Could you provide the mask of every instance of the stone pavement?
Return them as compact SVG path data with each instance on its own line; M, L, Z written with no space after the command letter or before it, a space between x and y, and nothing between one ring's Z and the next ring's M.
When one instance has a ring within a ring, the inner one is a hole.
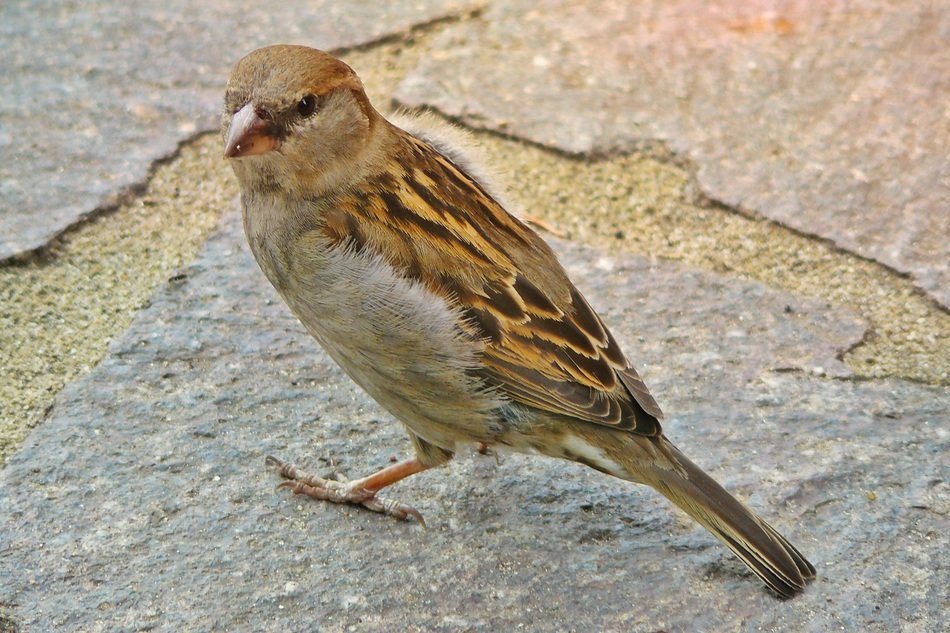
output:
M496 3L478 20L452 26L433 44L438 54L430 56L405 81L395 97L408 105L430 105L471 125L496 129L571 153L606 154L627 151L657 139L693 162L703 195L745 212L762 215L909 274L945 306L950 306L950 120L943 104L950 93L950 12L931 1L909 6L888 0L859 3L771 2L713 3L696 0L585 3L574 0L553 0L542 3Z
M409 445L396 422L351 384L288 314L247 253L233 205L193 262L157 290L95 368L60 391L48 415L0 470L0 631L447 631L938 630L948 606L948 392L945 384L857 376L842 354L874 337L871 323L854 310L731 274L589 244L554 241L567 269L637 364L668 415L664 428L683 450L782 529L818 566L819 579L795 601L778 602L717 543L652 492L567 463L515 455L462 457L448 467L399 484L391 493L423 511L429 530L353 509L301 501L273 491L277 478L262 466L269 453L324 471L358 476L409 454ZM907 273L937 301L947 302L947 165L946 77L938 73L950 12L932 7L818 10L809 3L749 3L740 11L700 3L544 3L498 3L472 15L473 3L431 1L390 3L381 17L375 3L299 3L263 10L250 3L209 8L185 2L58 9L14 2L0 9L6 48L1 52L0 143L11 149L0 162L4 256L38 248L83 216L141 190L154 161L202 130L213 129L226 68L240 53L270 41L296 41L326 48L353 47L436 22L431 40L397 39L393 49L423 46L423 54L394 93L403 104L432 106L467 123L568 152L593 156L640 150L696 166L697 195L831 240L858 255Z

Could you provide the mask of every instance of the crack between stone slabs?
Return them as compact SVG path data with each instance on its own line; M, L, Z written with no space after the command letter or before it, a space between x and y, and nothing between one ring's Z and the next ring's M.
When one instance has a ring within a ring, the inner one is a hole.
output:
M889 375L885 376L864 376L853 373L847 376L835 375L830 375L826 373L818 374L813 372L808 369L799 367L773 367L762 370L765 372L775 374L789 374L823 380L829 380L838 382L861 383L869 383L890 380L900 381L925 387L941 387L943 383L933 382L910 376ZM846 353L850 353L851 350L856 349L867 342L867 335L859 341L848 348ZM865 332L873 330L870 326Z
M937 387L942 385L913 377L903 376L862 376L853 373L847 376L831 375L824 373L818 374L808 369L797 367L774 367L764 369L765 372L776 374L788 374L804 376L820 380L829 380L839 382L864 383L869 383L877 381L892 380L897 380L926 387ZM856 347L862 343L863 341L852 346L849 350Z
M142 179L114 193L108 195L102 203L90 209L38 247L20 252L6 258L0 258L0 266L23 266L31 264L45 265L56 257L56 251L70 235L102 218L110 216L125 206L132 204L135 200L145 194L157 171L162 167L177 160L181 155L183 150L213 131L205 129L194 132L178 142L174 150L168 154L152 161Z
M838 255L852 258L874 266L910 285L914 294L926 300L930 306L950 316L950 306L945 306L929 293L917 284L913 273L909 271L902 271L871 257L857 253L841 246L831 238L823 236L790 226L780 221L764 216L760 212L740 206L732 206L705 193L696 180L692 164L684 168L689 174L689 182L691 191L691 202L697 207L716 210L777 227L805 239L822 244ZM672 163L678 167L680 163Z
M868 264L899 280L901 284L906 284L915 296L922 299L931 308L942 314L950 315L950 306L943 305L932 295L917 284L913 273L899 270L875 259L852 251L839 245L832 239L793 227L763 215L756 211L738 206L732 206L710 196L703 192L696 181L694 171L689 170L690 187L694 189L691 202L700 208L711 209L734 215L775 227L807 240L821 244L834 254ZM869 322L860 339L836 354L836 359L848 366L846 358L857 350L873 341L877 334L873 321L861 315ZM848 377L831 377L837 380L861 382L879 379L882 377L863 376L854 373ZM940 384L909 376L892 376L915 384L928 385Z
M922 299L931 308L942 314L950 315L950 306L944 306L932 295L917 284L913 273L899 270L875 259L852 251L841 246L832 239L793 227L763 215L759 212L739 206L732 206L705 193L697 181L694 165L684 167L689 175L691 203L700 208L710 209L741 217L775 227L807 240L821 244L834 254L868 264L899 280L901 284L906 284L914 295ZM874 327L875 322L866 316L862 315L867 323L860 339L834 355L837 360L848 366L847 357L874 340L878 335ZM867 382L887 377L860 375L852 370L851 376L822 376L834 380L856 382ZM927 386L935 386L942 383L904 375L898 376L894 375L889 377ZM790 369L791 372L809 373L804 370Z
M658 139L639 139L632 144L629 149L613 151L573 152L491 127L474 123L471 119L449 114L437 107L429 104L418 106L408 105L394 98L389 105L411 112L423 112L432 113L443 120L470 131L485 134L495 138L516 143L526 147L534 148L574 162L591 163L607 162L618 159L638 155L654 159L661 163L675 166L692 174L690 161L671 150L665 141Z
M371 40L350 46L340 47L327 51L338 57L355 52L368 52L378 47L401 42L411 42L416 35L429 33L451 25L481 17L487 6L483 4L472 9L457 13L450 13L440 16L412 25L403 31L386 34Z

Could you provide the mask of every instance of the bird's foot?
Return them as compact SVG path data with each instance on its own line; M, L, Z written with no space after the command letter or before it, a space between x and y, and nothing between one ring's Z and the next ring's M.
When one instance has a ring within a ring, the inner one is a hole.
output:
M417 460L413 459L395 464L367 477L347 482L321 478L301 470L272 456L267 456L266 464L276 469L279 475L287 480L277 486L278 489L289 489L295 494L303 494L316 499L338 503L360 505L370 510L402 520L413 518L425 527L425 522L421 514L412 507L395 500L382 498L376 495L380 489L405 477L425 469Z

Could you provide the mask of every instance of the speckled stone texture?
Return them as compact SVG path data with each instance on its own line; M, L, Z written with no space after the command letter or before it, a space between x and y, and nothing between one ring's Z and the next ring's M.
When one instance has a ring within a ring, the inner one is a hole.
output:
M856 380L838 357L873 331L852 312L732 276L558 243L572 277L605 318L667 412L664 429L684 451L785 533L818 567L819 579L795 601L779 602L717 542L651 491L566 462L515 455L463 455L450 466L401 482L389 494L422 510L429 530L357 509L323 504L273 491L279 479L263 465L271 453L323 474L363 475L411 454L400 426L348 380L301 330L251 261L233 209L195 263L159 290L97 368L62 391L49 415L0 472L0 631L579 631L939 631L948 607L950 392L899 380ZM694 164L701 192L743 211L768 216L914 275L922 286L947 305L947 120L948 11L939 3L776 3L620 2L516 2L491 4L479 17L448 25L397 94L404 103L433 105L472 124L589 156L633 149L660 140ZM146 178L150 165L196 131L214 128L227 68L240 54L265 43L292 41L330 48L358 45L476 7L458 0L202 4L173 0L162 3L2 3L0 16L0 259L34 248Z
M359 45L407 30L414 25L469 11L474 4L463 0L403 0L385 3L324 1L264 3L247 1L207 3L190 0L67 3L48 1L11 0L0 3L0 222L0 260L35 250L88 214L115 201L124 192L144 180L153 161L171 155L179 143L197 132L216 128L227 70L240 56L260 46L275 43L298 43L329 49Z
M771 218L802 232L827 238L844 248L914 276L918 284L945 306L950 306L950 125L945 105L950 98L950 4L934 2L904 3L893 0L813 2L667 0L586 2L582 0L514 1L494 4L480 19L452 26L432 45L438 52L425 59L395 95L403 104L432 106L471 125L500 131L573 153L600 154L632 150L658 140L694 164L701 193L732 207Z
M777 600L707 533L687 522L655 493L567 462L515 455L462 457L451 465L398 484L389 494L416 506L429 520L429 530L357 509L312 502L273 491L278 478L263 467L264 456L272 453L323 473L341 471L354 478L409 454L409 444L396 423L353 386L301 330L246 254L237 213L231 212L186 275L162 288L94 372L63 389L53 411L0 473L0 602L25 631L420 631L937 630L945 615L948 566L946 554L948 392L902 381L852 381L834 356L863 336L864 326L849 313L747 282L667 263L616 257L575 246L558 246L570 272L638 364L668 415L664 428L682 449L786 533L816 564L820 576L804 595L788 603Z

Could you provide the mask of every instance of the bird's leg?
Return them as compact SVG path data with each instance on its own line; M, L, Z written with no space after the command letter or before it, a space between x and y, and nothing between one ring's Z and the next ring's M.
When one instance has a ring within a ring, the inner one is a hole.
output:
M271 456L267 456L266 464L276 468L281 477L287 479L277 487L290 489L294 494L304 494L313 498L338 503L350 503L364 506L368 509L400 519L414 518L425 528L425 521L419 512L413 508L398 501L380 498L376 495L380 490L409 476L429 469L416 458L409 459L384 468L373 474L363 478L347 482L334 481L315 476Z

